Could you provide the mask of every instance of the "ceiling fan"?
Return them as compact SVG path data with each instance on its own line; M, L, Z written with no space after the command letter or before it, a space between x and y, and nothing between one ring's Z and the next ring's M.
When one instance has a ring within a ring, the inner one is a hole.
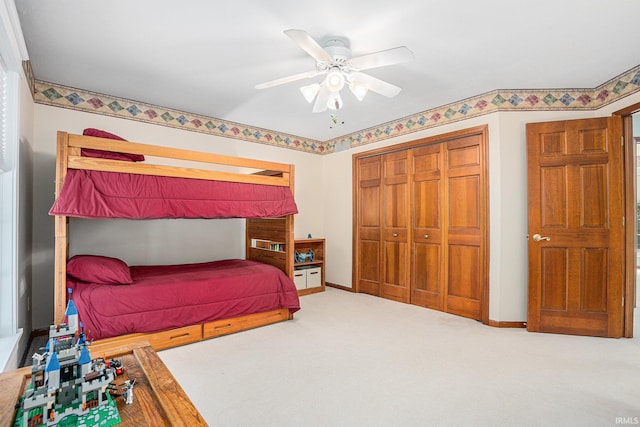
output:
M255 89L264 89L287 83L319 76L326 76L321 83L314 83L300 88L303 95L309 103L315 101L312 112L323 112L328 108L336 110L342 107L343 103L340 92L346 84L356 98L361 102L369 91L375 92L387 97L394 97L401 91L400 87L371 76L361 71L395 64L413 60L413 54L408 48L403 46L355 57L351 57L351 52L346 39L335 37L330 39L322 46L303 30L291 29L284 31L298 46L315 59L317 67L313 70L269 81L256 85Z

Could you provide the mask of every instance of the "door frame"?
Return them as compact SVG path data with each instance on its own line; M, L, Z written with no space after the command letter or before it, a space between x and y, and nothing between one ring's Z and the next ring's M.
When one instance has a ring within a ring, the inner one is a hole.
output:
M480 316L483 324L489 325L489 287L490 243L489 239L490 233L489 228L490 224L489 175L489 157L488 148L489 142L488 125L482 125L432 136L358 153L352 154L352 225L352 255L353 259L352 278L352 285L355 292L359 292L359 273L358 244L359 234L357 224L358 202L358 179L357 172L359 159L384 154L415 148L421 146L444 143L454 139L475 135L480 135L482 139L483 161L481 173L484 177L484 184L480 190L481 197L485 197L486 211L481 214L482 230L481 243L484 254L481 269L484 273L482 280ZM413 236L409 236L409 240L413 239Z
M636 145L633 137L632 114L640 112L640 102L611 113L622 117L622 133L624 141L624 168L623 172L625 213L625 273L623 317L624 315L623 336L627 338L633 337L634 314L636 294L636 258L637 236L636 209L636 190L637 186Z

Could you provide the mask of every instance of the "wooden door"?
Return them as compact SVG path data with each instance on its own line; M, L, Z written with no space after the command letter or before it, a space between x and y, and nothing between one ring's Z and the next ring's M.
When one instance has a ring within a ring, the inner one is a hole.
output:
M621 337L623 329L624 238L621 119L615 117L531 124L527 125L528 197L529 219L529 292L527 329L531 331L597 336Z
M486 217L488 210L483 171L483 136L478 134L461 138L447 142L445 149L445 162L446 190L444 200L446 220L446 256L444 266L446 278L445 311L451 313L479 320L483 319L483 292L486 275L485 250Z
M409 151L405 150L388 154L382 155L382 222L381 237L382 245L381 262L382 270L381 297L409 303L409 214L410 210L408 170Z
M355 212L357 232L356 246L358 255L356 259L357 285L359 292L380 296L381 258L382 254L381 231L381 204L382 156L376 156L359 159L355 165L357 173L356 181L357 185L357 212Z
M487 126L453 132L369 152L354 155L354 281L357 291L440 310L476 319L488 324L488 237Z
M444 310L444 280L442 264L443 260L443 216L441 212L444 205L443 198L443 178L444 148L445 144L440 143L414 149L412 159L412 192L414 201L412 218L413 236L413 244L411 268L411 303L417 305L442 311Z

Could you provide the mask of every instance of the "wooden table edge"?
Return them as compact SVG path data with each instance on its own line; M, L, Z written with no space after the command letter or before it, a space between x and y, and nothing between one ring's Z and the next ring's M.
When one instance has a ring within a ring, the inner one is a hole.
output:
M170 426L208 426L187 395L147 340L121 345L106 344L102 345L90 345L89 350L92 357L114 358L131 354L146 376L150 386L165 414ZM25 384L31 378L31 367L24 367L12 371L0 373L0 427L11 427L14 421L15 407L21 395Z

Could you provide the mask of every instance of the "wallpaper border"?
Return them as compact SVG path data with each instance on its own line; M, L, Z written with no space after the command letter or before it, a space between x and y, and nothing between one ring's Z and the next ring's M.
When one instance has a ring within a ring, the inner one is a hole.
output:
M35 80L34 95L34 101L39 104L48 105L142 122L196 132L276 146L315 153L322 153L325 148L323 143L313 140L274 131L195 114L122 98L43 81Z
M410 133L496 112L525 111L585 111L596 110L639 91L640 87L640 64L618 76L593 89L515 89L496 90L409 116L344 136L325 141L325 153L359 146Z
M500 111L576 111L595 110L640 91L640 64L593 89L499 89L439 107L326 141L318 141L284 133L162 107L34 79L32 89L35 103L138 121L180 129L319 154L327 154L475 117ZM23 64L26 70L31 70L30 64Z

